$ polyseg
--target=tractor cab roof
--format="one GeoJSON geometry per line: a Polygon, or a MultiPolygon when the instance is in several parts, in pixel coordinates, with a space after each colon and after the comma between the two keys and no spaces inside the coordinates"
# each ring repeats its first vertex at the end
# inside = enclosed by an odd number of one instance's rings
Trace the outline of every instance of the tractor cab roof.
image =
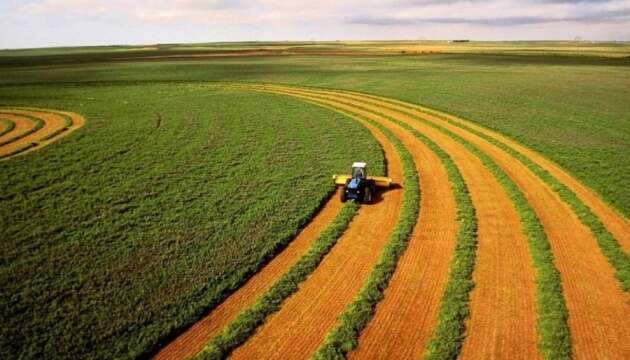
{"type": "Polygon", "coordinates": [[[366,163],[364,162],[355,162],[352,164],[352,168],[364,168],[366,167],[366,163]]]}

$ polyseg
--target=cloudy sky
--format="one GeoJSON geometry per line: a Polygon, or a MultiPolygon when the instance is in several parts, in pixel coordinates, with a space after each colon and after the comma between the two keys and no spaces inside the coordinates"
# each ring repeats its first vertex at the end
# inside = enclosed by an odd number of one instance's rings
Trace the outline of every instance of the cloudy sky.
{"type": "Polygon", "coordinates": [[[312,0],[308,1],[250,0],[0,0],[0,48],[17,48],[51,46],[111,44],[149,44],[158,43],[257,40],[418,39],[443,39],[466,38],[477,40],[512,40],[573,39],[578,36],[586,40],[630,40],[630,0],[508,0],[504,1],[482,0],[312,0]]]}

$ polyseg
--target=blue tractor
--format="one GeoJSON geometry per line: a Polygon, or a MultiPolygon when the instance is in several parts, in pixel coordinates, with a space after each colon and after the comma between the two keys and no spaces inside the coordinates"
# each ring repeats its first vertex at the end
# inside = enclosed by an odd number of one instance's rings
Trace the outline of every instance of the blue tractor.
{"type": "Polygon", "coordinates": [[[352,164],[351,175],[334,175],[333,179],[337,185],[343,185],[340,194],[340,198],[343,203],[349,199],[362,203],[370,204],[374,201],[377,187],[389,187],[392,181],[390,178],[382,177],[367,176],[366,162],[356,162],[352,164]]]}

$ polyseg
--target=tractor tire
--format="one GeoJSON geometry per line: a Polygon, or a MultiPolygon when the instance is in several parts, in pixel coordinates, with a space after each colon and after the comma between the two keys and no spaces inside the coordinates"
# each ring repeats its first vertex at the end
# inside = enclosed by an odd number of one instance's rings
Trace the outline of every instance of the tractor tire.
{"type": "Polygon", "coordinates": [[[373,200],[373,191],[371,187],[366,187],[365,190],[363,202],[367,204],[371,204],[373,200]]]}
{"type": "Polygon", "coordinates": [[[341,189],[340,196],[340,200],[343,204],[344,203],[347,201],[347,195],[344,187],[343,189],[341,189]]]}

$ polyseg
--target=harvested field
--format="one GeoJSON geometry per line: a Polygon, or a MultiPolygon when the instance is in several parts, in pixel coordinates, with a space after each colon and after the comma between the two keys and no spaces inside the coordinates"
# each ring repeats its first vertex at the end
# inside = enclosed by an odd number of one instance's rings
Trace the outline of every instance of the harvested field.
{"type": "MultiPolygon", "coordinates": [[[[542,167],[576,194],[623,246],[627,221],[559,167],[532,151],[508,139],[477,126],[477,131],[470,131],[463,120],[452,117],[447,121],[428,110],[398,101],[355,93],[267,85],[248,87],[254,90],[287,95],[379,123],[392,132],[412,154],[425,192],[418,223],[381,302],[375,308],[374,317],[358,339],[358,348],[348,355],[353,358],[417,357],[424,353],[436,322],[457,229],[452,192],[439,158],[412,134],[411,130],[431,140],[451,158],[466,181],[478,219],[478,246],[473,275],[474,289],[470,292],[469,317],[465,323],[466,339],[457,353],[464,358],[492,357],[497,354],[518,354],[526,358],[542,357],[543,343],[550,341],[540,317],[557,316],[536,305],[536,297],[545,297],[544,286],[535,291],[537,276],[532,264],[533,249],[528,248],[527,232],[521,227],[522,218],[496,178],[501,171],[501,185],[510,182],[522,193],[546,233],[562,283],[562,291],[568,308],[572,353],[577,358],[607,357],[622,358],[630,354],[623,340],[628,337],[629,324],[623,323],[630,313],[627,295],[615,278],[615,270],[606,259],[611,254],[599,249],[601,244],[576,212],[574,205],[524,160],[503,147],[509,147],[542,167]],[[482,130],[497,140],[503,146],[478,135],[482,130]]],[[[326,330],[332,327],[331,320],[350,299],[331,296],[330,301],[312,286],[324,270],[318,268],[300,291],[288,299],[279,312],[271,317],[248,342],[233,353],[234,357],[268,357],[294,355],[297,359],[310,356],[326,330]],[[309,329],[308,336],[294,329],[309,329]],[[311,314],[316,310],[325,321],[311,314]]],[[[332,267],[345,242],[345,236],[321,265],[325,269],[332,267]]],[[[319,284],[325,294],[328,285],[319,284]]],[[[349,229],[357,229],[354,222],[349,229]]]]}
{"type": "Polygon", "coordinates": [[[62,112],[53,110],[26,108],[0,108],[0,118],[8,121],[14,125],[10,131],[4,132],[0,137],[0,159],[6,159],[17,155],[21,155],[34,150],[39,149],[56,141],[62,137],[83,126],[85,121],[80,115],[68,112],[62,112]]]}
{"type": "MultiPolygon", "coordinates": [[[[478,240],[479,244],[478,257],[474,280],[476,285],[472,301],[470,331],[467,341],[478,339],[480,343],[476,345],[477,354],[487,355],[497,351],[493,346],[500,343],[503,347],[498,351],[517,352],[531,355],[536,353],[536,346],[533,273],[527,254],[526,241],[521,231],[518,216],[509,199],[500,186],[479,160],[461,146],[435,130],[426,128],[416,128],[432,139],[450,155],[458,166],[468,185],[478,217],[478,240]],[[514,320],[523,325],[516,329],[513,325],[514,320]],[[507,256],[517,251],[518,256],[507,256]]],[[[369,109],[369,105],[356,102],[351,100],[334,102],[334,97],[320,96],[314,93],[313,97],[326,104],[367,117],[378,119],[373,114],[362,108],[369,109]]],[[[306,95],[303,91],[286,90],[289,94],[306,95]]],[[[385,126],[396,127],[380,118],[385,126]]],[[[396,114],[381,111],[384,115],[391,116],[396,114]]]]}

